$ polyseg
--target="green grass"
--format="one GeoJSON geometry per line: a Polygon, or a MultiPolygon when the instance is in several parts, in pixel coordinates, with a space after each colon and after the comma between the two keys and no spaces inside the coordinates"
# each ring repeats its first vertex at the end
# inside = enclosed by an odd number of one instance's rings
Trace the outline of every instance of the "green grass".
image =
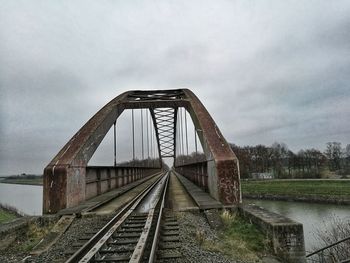
{"type": "Polygon", "coordinates": [[[20,244],[17,247],[19,251],[22,251],[27,252],[32,250],[40,241],[44,236],[48,234],[53,225],[51,224],[48,226],[40,226],[35,223],[31,223],[29,226],[28,230],[25,235],[24,240],[21,240],[20,244]]]}
{"type": "Polygon", "coordinates": [[[15,218],[16,218],[16,215],[10,212],[6,211],[1,208],[0,209],[0,224],[10,221],[15,218]]]}
{"type": "Polygon", "coordinates": [[[294,181],[290,180],[282,181],[284,180],[272,180],[270,181],[266,180],[264,181],[241,181],[242,191],[243,194],[266,194],[287,195],[291,196],[304,195],[321,196],[336,197],[345,196],[350,197],[350,181],[332,180],[298,180],[294,181]]]}
{"type": "Polygon", "coordinates": [[[224,233],[224,238],[230,240],[239,240],[245,244],[246,249],[256,252],[263,252],[266,248],[267,241],[265,239],[264,235],[258,230],[256,226],[248,222],[239,216],[234,216],[232,220],[225,224],[226,225],[224,233]]]}
{"type": "Polygon", "coordinates": [[[221,216],[222,220],[224,224],[224,228],[220,231],[219,236],[220,242],[208,240],[202,234],[197,232],[197,239],[203,248],[210,251],[223,253],[230,258],[234,258],[242,260],[246,262],[256,262],[260,256],[269,252],[269,242],[262,233],[258,230],[256,226],[246,221],[237,214],[224,211],[221,216]]]}

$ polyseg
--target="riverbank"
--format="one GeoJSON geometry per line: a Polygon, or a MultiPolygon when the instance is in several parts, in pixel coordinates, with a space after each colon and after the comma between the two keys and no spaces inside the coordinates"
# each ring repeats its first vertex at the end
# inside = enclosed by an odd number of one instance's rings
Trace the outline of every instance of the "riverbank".
{"type": "Polygon", "coordinates": [[[10,221],[16,218],[21,217],[21,216],[15,208],[8,206],[7,206],[0,204],[0,224],[2,224],[10,221]]]}
{"type": "Polygon", "coordinates": [[[308,180],[275,180],[253,181],[241,181],[242,193],[243,198],[252,199],[281,200],[279,201],[294,201],[318,203],[343,204],[350,205],[350,180],[324,180],[320,179],[308,180]]]}
{"type": "Polygon", "coordinates": [[[0,210],[0,224],[10,221],[16,218],[17,217],[13,214],[7,211],[2,209],[1,207],[0,210]]]}
{"type": "Polygon", "coordinates": [[[41,176],[40,178],[30,179],[20,179],[6,178],[0,181],[0,183],[9,184],[14,184],[31,185],[43,185],[43,179],[41,176]]]}
{"type": "Polygon", "coordinates": [[[252,204],[262,207],[270,211],[284,216],[298,222],[302,223],[304,232],[305,246],[307,253],[315,251],[318,248],[326,246],[319,238],[318,233],[322,231],[327,230],[335,224],[332,223],[335,218],[341,221],[350,220],[349,215],[350,205],[342,205],[322,203],[302,202],[295,202],[274,200],[252,199],[244,199],[243,203],[247,205],[252,204]]]}

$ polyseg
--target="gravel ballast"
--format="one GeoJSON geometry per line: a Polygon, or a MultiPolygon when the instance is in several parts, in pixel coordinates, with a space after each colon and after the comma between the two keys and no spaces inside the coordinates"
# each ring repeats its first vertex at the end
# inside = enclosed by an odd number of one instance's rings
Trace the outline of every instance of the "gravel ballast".
{"type": "Polygon", "coordinates": [[[182,258],[178,262],[193,262],[209,263],[213,262],[224,263],[241,263],[241,261],[229,259],[221,253],[208,251],[204,250],[200,245],[198,238],[198,234],[203,235],[206,239],[211,240],[216,242],[220,242],[217,235],[216,231],[211,228],[206,219],[203,213],[195,212],[177,212],[177,218],[179,223],[180,229],[180,234],[181,248],[182,258]]]}
{"type": "MultiPolygon", "coordinates": [[[[211,262],[226,263],[243,263],[243,261],[229,258],[221,253],[209,251],[205,249],[201,246],[201,237],[214,242],[221,242],[216,231],[210,227],[204,214],[199,212],[173,212],[173,215],[177,218],[179,226],[179,233],[181,245],[180,250],[182,258],[174,260],[160,261],[163,262],[193,262],[207,263],[211,262]]],[[[0,259],[1,262],[19,262],[25,258],[27,262],[63,262],[68,259],[70,255],[66,253],[74,250],[73,246],[84,233],[90,232],[95,228],[101,227],[112,216],[90,216],[92,217],[75,218],[70,227],[50,249],[39,256],[31,256],[30,251],[17,253],[13,250],[1,254],[0,259]]]]}

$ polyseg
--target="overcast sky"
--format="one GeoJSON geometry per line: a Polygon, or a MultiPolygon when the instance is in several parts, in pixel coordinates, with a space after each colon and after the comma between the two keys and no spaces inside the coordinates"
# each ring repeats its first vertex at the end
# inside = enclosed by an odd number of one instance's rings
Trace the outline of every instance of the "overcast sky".
{"type": "Polygon", "coordinates": [[[240,145],[271,144],[276,141],[284,142],[294,151],[304,148],[315,147],[323,150],[327,141],[341,141],[344,147],[350,140],[350,1],[279,1],[163,1],[0,1],[0,174],[10,174],[24,172],[40,173],[57,152],[84,123],[105,104],[123,91],[134,89],[165,89],[186,87],[194,91],[210,112],[228,141],[240,145]]]}

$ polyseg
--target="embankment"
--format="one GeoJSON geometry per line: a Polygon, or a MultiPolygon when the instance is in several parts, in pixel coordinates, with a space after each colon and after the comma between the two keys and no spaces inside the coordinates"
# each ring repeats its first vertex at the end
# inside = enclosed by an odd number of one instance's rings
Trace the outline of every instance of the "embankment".
{"type": "Polygon", "coordinates": [[[13,184],[33,185],[43,185],[43,178],[41,177],[42,178],[26,179],[17,179],[7,178],[0,181],[0,183],[13,184]]]}
{"type": "Polygon", "coordinates": [[[350,205],[350,180],[342,180],[317,179],[313,180],[283,180],[241,181],[243,198],[289,201],[294,201],[318,203],[326,203],[350,205]]]}

